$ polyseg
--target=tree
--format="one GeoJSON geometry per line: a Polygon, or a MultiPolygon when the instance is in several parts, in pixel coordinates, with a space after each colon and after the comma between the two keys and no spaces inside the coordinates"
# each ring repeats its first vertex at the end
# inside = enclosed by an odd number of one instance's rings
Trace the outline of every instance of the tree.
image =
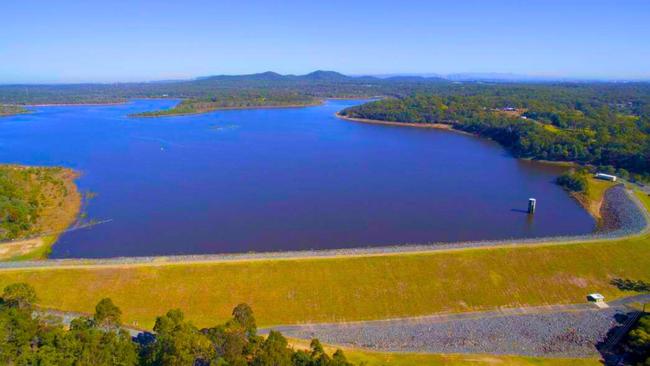
{"type": "Polygon", "coordinates": [[[289,347],[286,339],[279,332],[271,331],[267,338],[249,334],[256,332],[255,323],[250,307],[242,304],[234,309],[232,320],[212,328],[199,330],[184,318],[184,314],[179,309],[171,310],[157,318],[154,328],[155,334],[141,334],[134,341],[126,330],[120,328],[120,311],[110,299],[105,298],[98,303],[93,317],[80,317],[72,320],[68,329],[64,329],[60,318],[32,313],[30,305],[36,298],[34,290],[27,284],[14,284],[5,288],[3,301],[0,305],[0,365],[77,366],[89,365],[98,366],[209,366],[352,366],[346,359],[342,351],[337,350],[331,358],[325,352],[319,341],[315,339],[311,342],[311,351],[295,351],[289,347]]]}
{"type": "Polygon", "coordinates": [[[292,365],[292,351],[288,347],[288,342],[280,332],[274,331],[270,331],[269,335],[262,345],[260,351],[253,360],[253,365],[260,366],[288,366],[292,365]]]}
{"type": "Polygon", "coordinates": [[[21,309],[30,308],[33,303],[37,301],[36,293],[32,286],[26,283],[16,283],[8,286],[4,288],[2,299],[8,305],[12,307],[16,307],[21,309]]]}
{"type": "Polygon", "coordinates": [[[119,327],[121,323],[121,310],[114,304],[110,298],[104,298],[97,304],[95,309],[94,320],[96,324],[103,327],[112,328],[119,327]]]}
{"type": "Polygon", "coordinates": [[[337,349],[332,356],[332,362],[331,360],[330,366],[352,366],[352,363],[348,362],[346,357],[341,349],[337,349]]]}
{"type": "Polygon", "coordinates": [[[645,365],[650,363],[650,315],[643,315],[640,319],[634,329],[630,331],[627,342],[633,352],[636,356],[636,358],[642,361],[645,360],[645,365]]]}
{"type": "Polygon", "coordinates": [[[156,338],[154,342],[150,343],[142,353],[144,356],[143,362],[148,365],[173,366],[198,365],[207,365],[216,360],[215,348],[209,338],[200,332],[191,323],[184,321],[184,315],[179,309],[171,310],[165,315],[157,318],[154,330],[156,333],[156,338]]]}
{"type": "Polygon", "coordinates": [[[292,359],[291,359],[293,366],[311,366],[312,364],[312,359],[310,353],[304,350],[298,350],[292,355],[292,359]]]}
{"type": "Polygon", "coordinates": [[[556,179],[557,184],[565,188],[570,191],[575,192],[587,192],[589,185],[586,173],[576,172],[571,171],[561,175],[556,179]]]}
{"type": "Polygon", "coordinates": [[[245,331],[238,323],[231,321],[225,324],[202,330],[202,333],[206,335],[211,342],[216,351],[217,357],[221,358],[226,361],[229,365],[243,365],[247,364],[245,354],[252,353],[248,348],[249,341],[245,331]]]}
{"type": "Polygon", "coordinates": [[[313,339],[310,343],[312,363],[312,365],[317,366],[325,366],[329,365],[330,361],[329,356],[325,352],[323,347],[318,339],[313,339]]]}
{"type": "Polygon", "coordinates": [[[256,322],[254,317],[253,312],[249,305],[241,303],[234,308],[232,312],[233,320],[242,326],[246,331],[249,337],[256,335],[256,322]]]}

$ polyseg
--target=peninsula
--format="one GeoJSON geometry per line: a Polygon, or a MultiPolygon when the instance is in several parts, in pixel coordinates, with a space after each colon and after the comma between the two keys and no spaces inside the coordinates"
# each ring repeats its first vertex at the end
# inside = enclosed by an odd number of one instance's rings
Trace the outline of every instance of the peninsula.
{"type": "Polygon", "coordinates": [[[22,106],[14,105],[0,105],[0,117],[5,116],[7,116],[19,114],[29,113],[29,111],[23,107],[22,106]]]}

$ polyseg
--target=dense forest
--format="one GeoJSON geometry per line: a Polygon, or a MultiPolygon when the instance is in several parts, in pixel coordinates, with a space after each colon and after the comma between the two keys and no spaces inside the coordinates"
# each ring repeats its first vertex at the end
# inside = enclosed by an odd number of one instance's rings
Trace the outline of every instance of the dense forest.
{"type": "Polygon", "coordinates": [[[319,104],[318,99],[294,92],[276,92],[272,93],[261,91],[253,91],[245,90],[229,93],[225,93],[208,98],[200,98],[186,99],[174,107],[170,109],[140,113],[131,115],[133,117],[150,117],[191,114],[204,113],[221,109],[227,109],[250,108],[304,106],[319,104]]]}
{"type": "Polygon", "coordinates": [[[557,161],[569,161],[600,166],[609,171],[616,167],[621,175],[632,172],[636,178],[648,177],[650,173],[650,84],[603,84],[553,85],[480,85],[476,84],[465,87],[441,89],[435,94],[428,93],[381,100],[343,110],[340,114],[346,117],[399,122],[422,123],[447,123],[457,129],[493,139],[507,147],[518,157],[557,161]]]}
{"type": "Polygon", "coordinates": [[[0,240],[14,239],[39,234],[56,232],[64,229],[73,222],[79,209],[81,199],[74,182],[76,176],[74,172],[68,169],[52,167],[22,167],[10,165],[0,165],[0,240]]]}
{"type": "Polygon", "coordinates": [[[103,299],[96,305],[94,316],[75,318],[66,329],[60,318],[33,308],[37,298],[34,289],[27,284],[19,283],[5,287],[0,304],[0,362],[5,365],[80,366],[138,365],[149,366],[196,366],[219,365],[243,366],[247,365],[266,366],[352,366],[340,349],[330,356],[316,339],[312,340],[310,350],[296,350],[289,346],[287,339],[279,332],[272,331],[265,337],[259,336],[253,312],[247,304],[240,304],[233,309],[231,321],[209,328],[199,329],[186,319],[179,309],[172,310],[157,318],[153,333],[141,333],[133,339],[121,324],[121,310],[108,298],[103,299]]]}

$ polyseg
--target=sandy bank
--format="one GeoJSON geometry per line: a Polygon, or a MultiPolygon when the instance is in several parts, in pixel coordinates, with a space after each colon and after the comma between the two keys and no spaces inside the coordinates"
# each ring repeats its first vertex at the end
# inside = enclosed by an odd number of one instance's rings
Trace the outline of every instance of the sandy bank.
{"type": "Polygon", "coordinates": [[[467,132],[455,129],[453,127],[451,124],[441,123],[414,123],[402,122],[388,121],[368,119],[348,117],[340,114],[338,112],[334,114],[338,118],[349,121],[372,124],[397,126],[406,127],[422,128],[429,129],[438,129],[451,131],[467,135],[478,136],[467,132]]]}

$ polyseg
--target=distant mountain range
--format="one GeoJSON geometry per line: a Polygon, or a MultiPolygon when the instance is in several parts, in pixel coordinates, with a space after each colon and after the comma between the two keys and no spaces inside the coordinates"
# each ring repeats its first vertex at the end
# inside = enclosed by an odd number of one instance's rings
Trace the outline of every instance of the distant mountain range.
{"type": "Polygon", "coordinates": [[[255,96],[267,98],[270,94],[279,100],[291,100],[298,94],[316,98],[370,98],[378,96],[402,96],[417,93],[434,93],[449,92],[458,83],[470,84],[491,83],[539,83],[572,82],[585,83],[598,80],[561,79],[549,77],[496,73],[466,73],[445,75],[431,74],[348,75],[334,71],[318,70],[304,75],[284,75],[270,71],[260,73],[241,75],[217,75],[181,80],[164,80],[151,82],[62,84],[28,84],[0,85],[0,104],[51,104],[108,103],[121,102],[135,98],[217,98],[234,97],[238,99],[247,100],[255,96]]]}
{"type": "Polygon", "coordinates": [[[581,77],[572,77],[541,75],[532,75],[509,73],[457,73],[447,74],[425,73],[405,73],[362,75],[347,75],[334,71],[318,70],[304,75],[296,75],[290,74],[284,75],[270,71],[261,73],[242,75],[220,75],[200,77],[195,80],[232,81],[252,81],[256,80],[281,81],[301,81],[346,82],[361,82],[365,81],[372,82],[386,81],[410,83],[422,83],[450,81],[455,82],[538,82],[578,82],[601,81],[648,81],[648,78],[628,79],[605,79],[581,77]]]}
{"type": "Polygon", "coordinates": [[[148,84],[182,84],[195,83],[202,84],[214,82],[222,84],[260,84],[271,83],[278,84],[287,83],[291,84],[348,83],[358,84],[362,83],[383,84],[390,82],[409,84],[428,84],[434,82],[519,82],[530,83],[539,82],[543,83],[550,82],[617,82],[636,81],[645,82],[650,81],[650,77],[633,79],[617,79],[589,78],[517,74],[511,73],[457,73],[447,74],[425,73],[402,73],[382,74],[346,75],[339,72],[327,70],[318,70],[303,75],[285,74],[269,71],[259,73],[236,75],[228,75],[224,74],[203,76],[192,79],[157,80],[146,82],[89,83],[69,84],[0,84],[0,86],[71,85],[99,85],[128,86],[148,84]]]}
{"type": "Polygon", "coordinates": [[[365,81],[370,82],[395,81],[418,82],[444,81],[444,79],[437,76],[427,77],[429,76],[407,76],[397,75],[393,76],[369,75],[347,75],[334,71],[322,70],[318,70],[307,74],[301,75],[288,74],[284,75],[270,71],[260,73],[240,75],[219,75],[200,77],[195,80],[204,81],[257,81],[264,80],[277,82],[278,81],[305,81],[316,82],[320,81],[325,82],[361,82],[365,81]]]}

